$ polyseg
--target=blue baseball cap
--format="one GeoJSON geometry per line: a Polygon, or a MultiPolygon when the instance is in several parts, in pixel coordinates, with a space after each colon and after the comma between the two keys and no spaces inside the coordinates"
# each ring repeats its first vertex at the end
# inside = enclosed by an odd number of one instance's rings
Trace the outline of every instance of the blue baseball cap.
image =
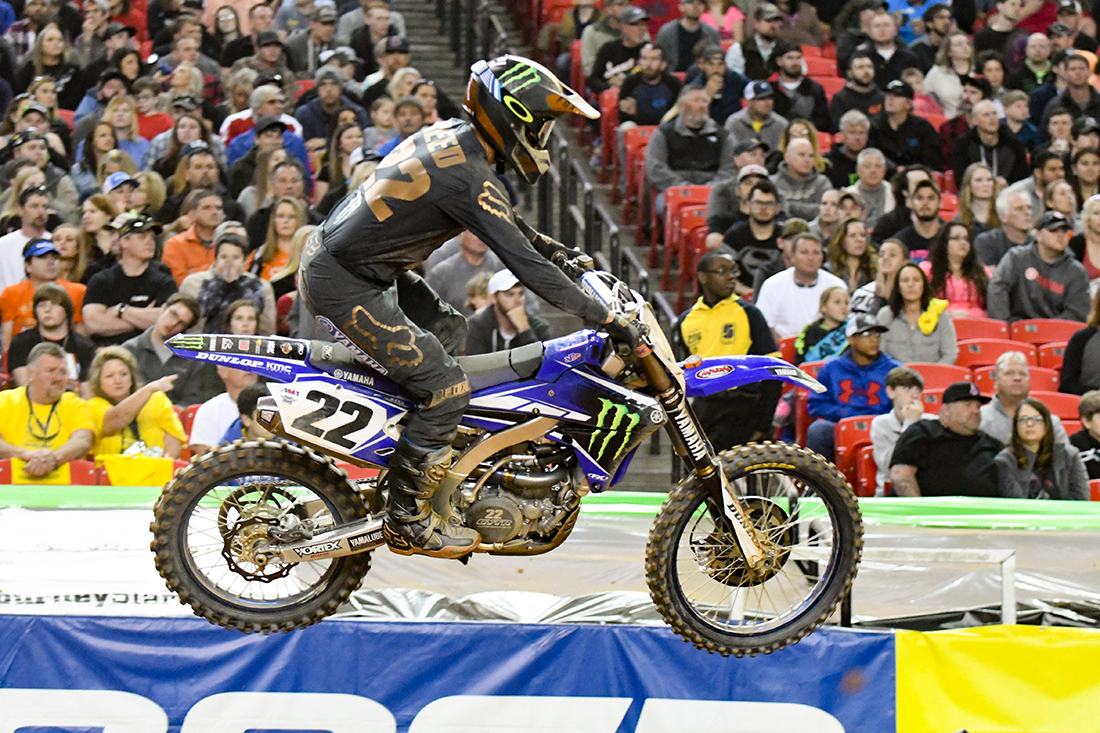
{"type": "Polygon", "coordinates": [[[23,248],[23,258],[26,260],[52,253],[60,255],[52,240],[45,238],[37,238],[29,241],[23,248]]]}
{"type": "Polygon", "coordinates": [[[108,194],[119,187],[128,184],[135,188],[139,187],[139,183],[132,178],[129,174],[123,171],[119,171],[109,175],[104,182],[102,189],[102,194],[108,194]]]}

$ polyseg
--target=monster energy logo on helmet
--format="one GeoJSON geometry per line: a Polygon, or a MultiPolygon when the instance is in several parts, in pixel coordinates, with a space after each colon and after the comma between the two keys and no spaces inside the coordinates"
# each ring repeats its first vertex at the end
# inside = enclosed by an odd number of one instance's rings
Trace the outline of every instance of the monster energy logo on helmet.
{"type": "Polygon", "coordinates": [[[640,417],[624,405],[618,404],[600,397],[602,408],[597,418],[597,424],[588,445],[588,450],[598,462],[602,458],[612,438],[619,429],[624,430],[621,445],[611,460],[617,460],[628,443],[633,430],[640,423],[640,417]],[[596,444],[601,437],[601,433],[605,434],[597,450],[596,444]]]}
{"type": "Polygon", "coordinates": [[[542,80],[541,74],[532,64],[520,62],[514,65],[497,78],[501,84],[507,86],[510,93],[515,94],[531,86],[539,84],[542,80]]]}

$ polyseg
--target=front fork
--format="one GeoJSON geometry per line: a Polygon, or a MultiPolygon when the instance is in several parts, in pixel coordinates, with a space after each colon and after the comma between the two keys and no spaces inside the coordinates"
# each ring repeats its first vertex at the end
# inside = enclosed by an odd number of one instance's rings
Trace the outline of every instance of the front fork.
{"type": "Polygon", "coordinates": [[[742,554],[751,569],[759,568],[765,561],[758,534],[743,506],[713,454],[708,442],[700,432],[694,416],[690,413],[684,394],[654,353],[648,339],[643,339],[635,352],[649,383],[665,410],[669,423],[668,431],[676,454],[687,462],[718,504],[732,529],[742,554]]]}

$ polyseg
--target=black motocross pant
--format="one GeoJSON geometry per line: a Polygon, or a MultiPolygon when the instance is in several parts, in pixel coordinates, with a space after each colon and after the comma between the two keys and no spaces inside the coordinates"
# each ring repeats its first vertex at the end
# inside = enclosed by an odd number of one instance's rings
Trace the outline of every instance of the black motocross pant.
{"type": "Polygon", "coordinates": [[[340,341],[382,367],[389,378],[402,386],[419,404],[419,408],[411,415],[403,434],[406,440],[422,448],[433,449],[450,445],[469,400],[470,387],[464,372],[452,356],[461,353],[465,346],[467,325],[465,318],[437,295],[420,276],[410,272],[403,273],[392,283],[372,281],[357,277],[344,268],[318,243],[307,241],[299,272],[299,292],[308,311],[340,341]]]}

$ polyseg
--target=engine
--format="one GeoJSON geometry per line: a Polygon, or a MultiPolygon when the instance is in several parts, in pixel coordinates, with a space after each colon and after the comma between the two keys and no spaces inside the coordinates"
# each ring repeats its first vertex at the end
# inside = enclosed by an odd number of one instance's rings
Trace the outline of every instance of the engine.
{"type": "Polygon", "coordinates": [[[480,532],[484,544],[500,546],[505,543],[525,546],[532,552],[545,543],[553,543],[566,521],[574,516],[582,495],[587,492],[571,449],[560,445],[527,443],[515,446],[481,464],[456,491],[458,511],[464,516],[464,525],[480,532]]]}

